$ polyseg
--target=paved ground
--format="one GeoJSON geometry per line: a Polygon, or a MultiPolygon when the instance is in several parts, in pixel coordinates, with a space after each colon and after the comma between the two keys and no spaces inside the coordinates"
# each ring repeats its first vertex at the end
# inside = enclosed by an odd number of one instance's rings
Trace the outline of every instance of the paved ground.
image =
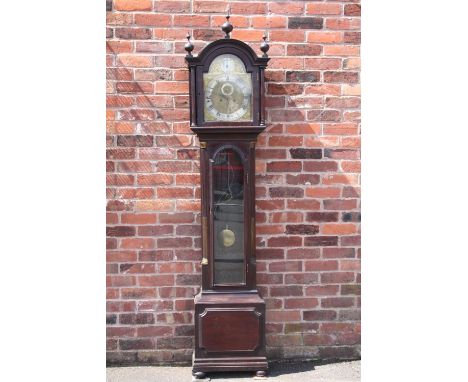
{"type": "MultiPolygon", "coordinates": [[[[360,381],[360,361],[355,361],[351,362],[346,362],[321,365],[311,362],[296,364],[280,364],[272,365],[268,374],[268,378],[260,380],[275,382],[350,382],[360,381]]],[[[107,369],[107,382],[192,382],[191,367],[116,367],[107,369]]],[[[208,374],[207,378],[199,381],[226,382],[252,382],[261,378],[253,378],[253,373],[246,372],[242,373],[233,372],[231,373],[212,373],[208,374]]]]}

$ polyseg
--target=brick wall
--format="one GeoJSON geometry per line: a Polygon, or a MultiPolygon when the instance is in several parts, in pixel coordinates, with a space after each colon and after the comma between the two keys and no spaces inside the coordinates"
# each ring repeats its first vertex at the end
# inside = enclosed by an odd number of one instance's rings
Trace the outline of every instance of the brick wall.
{"type": "MultiPolygon", "coordinates": [[[[259,137],[257,148],[257,228],[258,286],[267,303],[267,348],[270,359],[291,358],[357,358],[360,353],[360,215],[359,211],[360,135],[360,5],[358,0],[325,1],[231,1],[231,21],[235,28],[231,36],[248,42],[258,53],[262,35],[267,29],[271,60],[267,69],[267,117],[270,125],[259,137]]],[[[145,363],[190,362],[193,348],[193,297],[200,288],[200,190],[198,141],[189,128],[187,73],[183,47],[187,30],[194,37],[195,55],[209,42],[223,36],[220,29],[227,6],[226,1],[196,1],[107,0],[107,264],[107,347],[109,363],[145,363]]]]}

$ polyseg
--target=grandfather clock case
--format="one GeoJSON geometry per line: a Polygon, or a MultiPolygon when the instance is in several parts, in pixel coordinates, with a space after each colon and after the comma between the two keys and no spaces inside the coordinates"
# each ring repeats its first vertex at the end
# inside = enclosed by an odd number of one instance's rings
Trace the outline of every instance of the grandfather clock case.
{"type": "Polygon", "coordinates": [[[228,15],[222,27],[225,37],[209,44],[196,56],[192,55],[193,45],[188,34],[185,47],[189,73],[190,113],[191,130],[198,135],[200,145],[202,252],[202,280],[201,291],[195,298],[195,349],[193,359],[193,374],[198,378],[204,378],[207,372],[222,371],[255,371],[257,376],[264,376],[268,367],[265,348],[265,304],[256,287],[255,183],[255,147],[257,136],[265,129],[264,72],[268,61],[266,35],[260,47],[263,55],[259,58],[251,47],[241,41],[229,38],[232,28],[228,15]]]}

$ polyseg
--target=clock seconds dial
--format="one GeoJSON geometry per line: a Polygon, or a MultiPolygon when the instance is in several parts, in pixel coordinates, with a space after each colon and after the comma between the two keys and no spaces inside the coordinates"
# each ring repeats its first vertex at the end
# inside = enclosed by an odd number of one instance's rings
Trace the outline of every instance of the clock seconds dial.
{"type": "Polygon", "coordinates": [[[211,65],[209,72],[204,75],[205,95],[205,120],[210,121],[230,121],[249,120],[251,116],[252,88],[250,73],[246,73],[244,65],[239,58],[233,55],[227,54],[216,58],[211,65]]]}

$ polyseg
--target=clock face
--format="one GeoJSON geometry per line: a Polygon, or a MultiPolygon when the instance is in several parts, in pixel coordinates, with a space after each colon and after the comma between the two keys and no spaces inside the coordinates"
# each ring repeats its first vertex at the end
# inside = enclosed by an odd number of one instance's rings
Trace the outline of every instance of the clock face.
{"type": "Polygon", "coordinates": [[[214,59],[210,66],[208,73],[204,73],[203,77],[204,81],[204,117],[206,122],[219,121],[252,121],[252,83],[251,74],[246,72],[244,64],[237,56],[229,54],[223,54],[214,59]]]}

